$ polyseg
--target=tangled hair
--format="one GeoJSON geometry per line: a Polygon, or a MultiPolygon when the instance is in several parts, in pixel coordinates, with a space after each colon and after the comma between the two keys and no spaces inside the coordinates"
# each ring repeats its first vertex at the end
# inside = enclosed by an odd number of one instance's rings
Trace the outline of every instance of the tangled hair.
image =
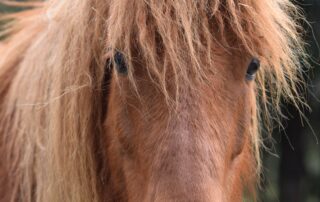
{"type": "Polygon", "coordinates": [[[0,45],[0,150],[7,152],[6,161],[0,167],[10,171],[8,182],[10,190],[13,190],[11,201],[77,201],[100,201],[100,194],[103,183],[99,178],[98,150],[100,137],[102,133],[101,120],[102,93],[101,88],[105,67],[105,58],[109,51],[121,50],[127,58],[130,79],[135,86],[134,67],[133,62],[137,53],[155,83],[159,86],[167,100],[171,100],[166,85],[167,73],[174,74],[177,90],[182,81],[190,81],[191,70],[199,81],[206,79],[201,67],[215,64],[215,54],[212,50],[214,46],[219,46],[232,54],[243,52],[261,59],[262,67],[256,80],[258,112],[254,118],[255,128],[252,132],[252,143],[258,166],[260,165],[259,154],[260,142],[258,124],[262,115],[264,120],[271,120],[275,111],[280,112],[280,102],[282,98],[298,106],[301,101],[297,94],[297,84],[301,72],[300,61],[305,57],[298,22],[301,16],[297,8],[288,0],[200,0],[196,1],[122,0],[77,0],[69,1],[51,0],[32,10],[9,16],[17,19],[15,25],[7,30],[13,35],[0,45]],[[185,69],[187,61],[193,69],[185,69]]]}

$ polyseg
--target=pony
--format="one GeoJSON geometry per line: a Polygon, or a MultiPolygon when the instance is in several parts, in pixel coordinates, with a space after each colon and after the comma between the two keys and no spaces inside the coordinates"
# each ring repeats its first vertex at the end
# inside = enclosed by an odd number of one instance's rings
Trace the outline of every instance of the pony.
{"type": "MultiPolygon", "coordinates": [[[[28,6],[35,4],[33,9],[5,15],[2,19],[13,19],[1,33],[8,35],[0,45],[0,201],[52,202],[63,201],[73,202],[130,201],[241,201],[246,194],[254,198],[260,174],[261,125],[270,125],[281,116],[281,101],[292,102],[298,107],[302,101],[298,96],[297,87],[301,82],[300,62],[305,57],[299,22],[302,18],[300,11],[288,0],[182,0],[178,1],[162,0],[76,0],[70,1],[51,0],[43,2],[28,2],[28,6]]],[[[12,0],[5,3],[20,4],[12,0]]]]}

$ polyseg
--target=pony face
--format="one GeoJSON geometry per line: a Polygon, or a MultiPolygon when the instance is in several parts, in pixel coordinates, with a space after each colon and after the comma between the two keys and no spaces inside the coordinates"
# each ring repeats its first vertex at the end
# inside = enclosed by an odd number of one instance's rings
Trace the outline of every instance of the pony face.
{"type": "MultiPolygon", "coordinates": [[[[244,63],[236,64],[232,62],[217,64],[218,73],[214,73],[208,70],[206,82],[187,84],[179,89],[178,106],[173,109],[168,108],[163,94],[152,81],[147,73],[142,71],[136,73],[137,85],[140,94],[137,94],[126,76],[119,76],[117,81],[113,76],[109,97],[108,116],[105,122],[106,135],[111,143],[107,153],[114,155],[110,159],[111,170],[120,170],[121,176],[118,172],[113,177],[113,184],[123,180],[123,187],[115,193],[120,193],[125,189],[129,201],[175,201],[179,200],[188,201],[224,201],[240,200],[242,191],[239,187],[241,180],[251,168],[247,166],[248,161],[254,162],[250,150],[250,132],[252,112],[255,108],[252,83],[245,80],[246,67],[244,63]]],[[[169,80],[167,85],[173,92],[175,87],[173,82],[169,80]]],[[[235,61],[231,55],[225,55],[225,61],[235,61]]]]}
{"type": "MultiPolygon", "coordinates": [[[[242,196],[242,189],[239,185],[245,183],[241,178],[254,178],[254,169],[250,166],[254,164],[254,159],[252,155],[250,133],[252,129],[252,111],[256,111],[254,89],[254,81],[247,79],[246,75],[250,61],[221,51],[218,62],[211,66],[203,66],[203,71],[206,75],[205,80],[197,80],[190,70],[189,80],[181,83],[178,88],[174,80],[175,76],[170,72],[166,77],[167,95],[176,99],[167,101],[164,93],[154,80],[158,79],[149,73],[144,63],[138,59],[131,65],[135,70],[132,76],[135,80],[135,87],[130,81],[128,74],[124,73],[126,68],[123,63],[125,56],[117,52],[115,56],[108,100],[107,116],[104,123],[106,140],[108,147],[107,154],[110,158],[108,162],[111,168],[111,180],[114,185],[118,184],[113,191],[119,197],[125,197],[129,201],[240,201],[242,196]]],[[[185,68],[192,69],[191,62],[185,68]]],[[[216,53],[220,50],[212,50],[216,53]]],[[[137,54],[134,58],[138,58],[137,54]]]]}
{"type": "Polygon", "coordinates": [[[255,178],[257,166],[253,138],[256,132],[256,97],[254,76],[259,65],[245,45],[229,24],[221,24],[221,11],[216,11],[215,5],[199,4],[190,1],[185,5],[166,3],[121,1],[110,5],[110,15],[108,19],[108,31],[107,44],[109,52],[107,56],[112,65],[107,111],[104,125],[107,149],[106,153],[111,172],[111,182],[115,196],[132,201],[241,201],[243,188],[251,185],[255,178]]]}
{"type": "Polygon", "coordinates": [[[295,56],[289,48],[292,41],[299,41],[294,22],[282,23],[281,28],[289,30],[287,38],[297,38],[290,41],[279,36],[284,35],[274,28],[274,35],[266,27],[273,28],[285,18],[290,19],[280,8],[294,9],[289,2],[281,3],[277,1],[270,3],[263,2],[205,1],[186,1],[184,5],[173,2],[137,1],[124,1],[110,2],[107,20],[107,37],[108,57],[113,63],[113,71],[111,77],[106,118],[104,122],[107,163],[110,169],[112,193],[129,201],[240,201],[244,187],[252,189],[259,166],[259,138],[257,130],[256,84],[261,92],[264,106],[271,102],[278,106],[278,95],[287,93],[286,89],[294,89],[287,97],[293,96],[295,90],[281,75],[292,75],[292,80],[296,80],[296,76],[292,69],[296,60],[295,56]],[[257,69],[257,61],[251,59],[256,56],[260,58],[263,66],[255,82],[254,75],[257,69]],[[272,39],[276,39],[286,50],[276,46],[272,39]],[[268,98],[266,87],[275,93],[268,98]],[[277,80],[285,85],[281,87],[271,80],[277,80]],[[277,13],[278,19],[273,19],[273,13],[277,13]]]}

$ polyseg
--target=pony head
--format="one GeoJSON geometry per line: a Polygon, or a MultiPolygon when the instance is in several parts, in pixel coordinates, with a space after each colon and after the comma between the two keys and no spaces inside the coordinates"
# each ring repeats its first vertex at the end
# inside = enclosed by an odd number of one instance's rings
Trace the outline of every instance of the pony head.
{"type": "Polygon", "coordinates": [[[13,69],[10,82],[6,83],[5,95],[1,106],[5,106],[0,120],[9,152],[8,165],[12,177],[10,186],[13,191],[13,199],[22,198],[31,201],[186,201],[241,201],[246,188],[252,193],[258,178],[260,163],[259,150],[260,146],[259,127],[261,114],[267,121],[276,112],[280,112],[279,104],[282,96],[297,105],[300,101],[297,97],[296,83],[299,79],[299,59],[304,57],[297,21],[300,17],[298,10],[289,0],[228,0],[170,1],[148,0],[97,0],[59,1],[51,0],[36,16],[32,23],[28,23],[36,32],[17,31],[21,41],[11,41],[15,48],[24,47],[22,59],[13,49],[4,51],[6,55],[0,62],[2,69],[13,69]]]}

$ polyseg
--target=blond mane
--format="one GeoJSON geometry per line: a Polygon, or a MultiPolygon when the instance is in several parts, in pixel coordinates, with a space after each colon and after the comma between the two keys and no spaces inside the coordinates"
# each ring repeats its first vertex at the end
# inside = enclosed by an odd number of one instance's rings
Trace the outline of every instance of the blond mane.
{"type": "Polygon", "coordinates": [[[215,53],[210,50],[217,44],[232,54],[244,52],[261,60],[262,66],[256,81],[258,110],[253,119],[256,127],[252,132],[252,143],[259,168],[260,165],[259,149],[261,145],[259,127],[261,116],[265,120],[272,120],[276,111],[281,115],[280,102],[282,98],[298,106],[301,101],[297,93],[297,84],[300,80],[300,61],[305,58],[298,22],[301,18],[300,11],[288,0],[223,0],[175,1],[143,0],[79,0],[69,1],[51,0],[20,18],[16,24],[10,28],[12,36],[0,45],[0,146],[8,152],[6,164],[0,165],[10,170],[10,186],[14,191],[12,201],[23,199],[23,201],[72,201],[77,202],[100,201],[100,186],[103,182],[99,179],[97,153],[101,132],[101,86],[105,69],[107,51],[120,50],[125,54],[128,60],[130,80],[135,84],[133,61],[135,51],[139,49],[140,60],[144,61],[150,74],[165,96],[169,98],[165,80],[168,72],[173,72],[177,88],[182,80],[189,80],[190,71],[195,72],[199,80],[206,79],[201,68],[204,64],[215,64],[215,53]],[[185,68],[185,58],[192,62],[192,71],[185,68]]]}

